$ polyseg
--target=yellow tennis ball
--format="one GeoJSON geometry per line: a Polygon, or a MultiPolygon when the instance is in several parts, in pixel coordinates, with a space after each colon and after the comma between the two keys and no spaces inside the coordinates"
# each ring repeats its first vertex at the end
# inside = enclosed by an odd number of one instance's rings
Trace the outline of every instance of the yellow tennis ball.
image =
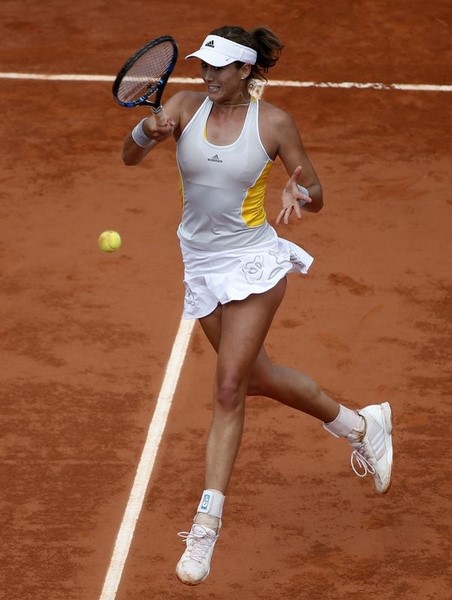
{"type": "Polygon", "coordinates": [[[117,250],[121,247],[122,242],[120,235],[116,231],[108,230],[101,233],[98,240],[98,244],[100,249],[105,252],[113,252],[117,250]]]}

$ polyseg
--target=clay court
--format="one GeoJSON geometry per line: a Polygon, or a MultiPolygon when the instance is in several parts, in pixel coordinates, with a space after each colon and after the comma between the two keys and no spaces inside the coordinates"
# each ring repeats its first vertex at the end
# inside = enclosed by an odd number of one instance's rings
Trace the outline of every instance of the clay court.
{"type": "MultiPolygon", "coordinates": [[[[452,199],[450,175],[452,160],[452,7],[446,0],[344,1],[262,3],[167,2],[163,4],[96,0],[73,3],[2,0],[0,59],[1,139],[0,265],[1,537],[0,599],[9,600],[208,600],[344,600],[351,597],[381,600],[449,600],[451,596],[451,472],[452,199]],[[228,496],[223,529],[208,580],[192,590],[178,582],[173,571],[184,546],[176,533],[188,527],[203,484],[204,445],[208,428],[215,357],[197,324],[191,329],[161,441],[122,568],[111,561],[181,322],[183,293],[182,271],[176,230],[181,213],[173,141],[166,142],[138,167],[124,167],[119,156],[124,136],[148,111],[123,109],[112,101],[112,79],[127,57],[148,40],[166,33],[177,39],[181,56],[165,95],[187,86],[199,90],[197,61],[184,61],[211,30],[223,24],[268,25],[286,45],[264,97],[292,113],[324,187],[325,208],[277,231],[305,248],[316,259],[307,277],[292,276],[266,345],[272,358],[310,374],[337,399],[355,407],[390,400],[394,413],[395,466],[392,488],[386,496],[376,495],[371,479],[359,480],[350,469],[348,444],[327,434],[317,421],[263,398],[249,398],[245,435],[228,496]],[[98,234],[108,228],[121,232],[122,250],[106,255],[97,248],[98,234]]],[[[271,175],[266,208],[270,221],[276,219],[285,173],[278,162],[271,175]]]]}

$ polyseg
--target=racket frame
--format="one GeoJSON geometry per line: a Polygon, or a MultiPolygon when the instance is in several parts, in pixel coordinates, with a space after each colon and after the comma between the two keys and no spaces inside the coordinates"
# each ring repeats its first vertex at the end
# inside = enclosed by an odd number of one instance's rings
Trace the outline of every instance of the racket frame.
{"type": "Polygon", "coordinates": [[[163,110],[161,103],[163,92],[168,80],[176,65],[178,54],[178,46],[174,38],[168,35],[164,35],[150,41],[133,54],[124,64],[119,71],[112,86],[112,90],[115,101],[120,105],[127,108],[132,108],[143,105],[150,106],[154,114],[160,117],[163,110]],[[151,49],[164,42],[170,42],[173,47],[173,58],[164,72],[156,82],[148,85],[146,92],[137,99],[132,101],[123,101],[118,98],[118,92],[122,81],[133,66],[139,59],[151,49]],[[151,101],[149,97],[156,93],[155,100],[151,101]]]}

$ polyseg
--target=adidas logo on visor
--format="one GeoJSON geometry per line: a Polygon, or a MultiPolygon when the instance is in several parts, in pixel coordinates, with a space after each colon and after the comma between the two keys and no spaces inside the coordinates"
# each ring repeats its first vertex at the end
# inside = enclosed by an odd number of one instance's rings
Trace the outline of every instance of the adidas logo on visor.
{"type": "Polygon", "coordinates": [[[206,47],[210,47],[214,48],[215,47],[214,44],[214,40],[211,40],[205,44],[206,47]]]}

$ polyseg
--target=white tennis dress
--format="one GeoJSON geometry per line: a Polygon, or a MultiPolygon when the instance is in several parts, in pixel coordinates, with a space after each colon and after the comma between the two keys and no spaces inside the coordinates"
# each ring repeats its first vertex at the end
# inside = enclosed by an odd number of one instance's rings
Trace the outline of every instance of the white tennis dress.
{"type": "Polygon", "coordinates": [[[218,146],[208,142],[206,135],[206,124],[213,104],[207,97],[178,139],[176,156],[180,175],[180,188],[182,200],[182,219],[177,232],[180,240],[185,272],[184,277],[185,290],[184,318],[200,318],[209,314],[219,305],[234,300],[241,300],[254,293],[260,293],[272,288],[289,272],[306,273],[314,259],[296,244],[278,237],[273,227],[268,223],[264,206],[266,179],[273,164],[261,142],[258,126],[259,100],[251,100],[243,128],[237,140],[230,145],[218,146]]]}

